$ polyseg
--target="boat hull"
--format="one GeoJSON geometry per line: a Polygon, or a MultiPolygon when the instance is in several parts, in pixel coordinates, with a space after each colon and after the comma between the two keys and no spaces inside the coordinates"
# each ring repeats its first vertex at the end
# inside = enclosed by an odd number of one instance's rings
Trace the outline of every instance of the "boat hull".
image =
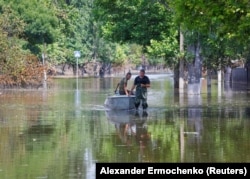
{"type": "Polygon", "coordinates": [[[105,108],[112,110],[128,110],[133,109],[135,108],[134,104],[135,100],[135,96],[133,95],[128,96],[126,95],[114,95],[112,96],[108,96],[105,101],[104,104],[105,108]]]}

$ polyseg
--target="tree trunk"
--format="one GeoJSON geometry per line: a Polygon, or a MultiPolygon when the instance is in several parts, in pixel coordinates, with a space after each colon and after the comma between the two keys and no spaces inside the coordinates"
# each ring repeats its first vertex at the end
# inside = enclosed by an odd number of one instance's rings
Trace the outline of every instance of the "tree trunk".
{"type": "Polygon", "coordinates": [[[180,66],[179,63],[174,67],[174,88],[178,89],[179,87],[179,69],[180,71],[179,66],[180,66]]]}
{"type": "Polygon", "coordinates": [[[180,31],[180,48],[181,58],[178,60],[180,60],[179,63],[179,93],[183,93],[184,91],[184,60],[182,56],[182,54],[184,51],[184,37],[182,31],[180,31]]]}
{"type": "Polygon", "coordinates": [[[231,81],[231,77],[232,69],[229,65],[228,67],[227,65],[224,78],[224,82],[226,83],[230,83],[231,81]]]}
{"type": "Polygon", "coordinates": [[[182,32],[180,29],[180,42],[179,40],[180,46],[180,52],[181,56],[177,65],[175,66],[174,71],[174,88],[179,89],[179,93],[183,93],[184,91],[184,83],[185,85],[184,80],[184,60],[182,56],[182,54],[184,51],[184,37],[182,32]]]}
{"type": "Polygon", "coordinates": [[[198,42],[195,44],[191,46],[189,46],[188,51],[194,55],[194,62],[188,64],[188,88],[187,93],[191,95],[199,95],[201,92],[201,85],[202,67],[202,60],[200,54],[200,48],[199,39],[198,42]]]}

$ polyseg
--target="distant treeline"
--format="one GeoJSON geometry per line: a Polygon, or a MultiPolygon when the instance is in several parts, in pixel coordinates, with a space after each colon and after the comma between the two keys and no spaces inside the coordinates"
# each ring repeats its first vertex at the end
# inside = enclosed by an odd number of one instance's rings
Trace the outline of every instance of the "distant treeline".
{"type": "Polygon", "coordinates": [[[35,0],[2,0],[0,5],[0,83],[4,86],[8,84],[24,87],[32,83],[41,83],[43,76],[43,71],[49,72],[56,65],[67,64],[73,67],[76,74],[76,64],[84,66],[91,62],[97,62],[103,65],[103,69],[109,70],[114,66],[122,66],[131,65],[135,67],[144,65],[157,66],[162,65],[171,68],[177,68],[179,63],[183,61],[184,68],[195,61],[195,50],[199,50],[203,69],[220,69],[231,65],[231,60],[245,62],[249,59],[250,23],[250,3],[246,1],[235,2],[226,0],[216,1],[209,1],[175,0],[159,0],[153,1],[143,0],[131,1],[109,0],[45,0],[41,1],[35,0]],[[81,55],[77,61],[74,55],[74,51],[80,51],[81,55]]]}

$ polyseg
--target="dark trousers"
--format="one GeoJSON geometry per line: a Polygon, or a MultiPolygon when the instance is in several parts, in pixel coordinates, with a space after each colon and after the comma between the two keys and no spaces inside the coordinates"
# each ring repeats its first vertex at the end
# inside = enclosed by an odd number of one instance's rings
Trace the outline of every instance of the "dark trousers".
{"type": "MultiPolygon", "coordinates": [[[[119,94],[122,95],[126,95],[125,91],[119,91],[119,94]]],[[[129,89],[128,92],[129,93],[130,93],[129,89]]],[[[133,94],[132,93],[132,95],[133,95],[133,94]]]]}
{"type": "Polygon", "coordinates": [[[122,95],[126,95],[125,91],[119,91],[119,94],[122,95]]]}

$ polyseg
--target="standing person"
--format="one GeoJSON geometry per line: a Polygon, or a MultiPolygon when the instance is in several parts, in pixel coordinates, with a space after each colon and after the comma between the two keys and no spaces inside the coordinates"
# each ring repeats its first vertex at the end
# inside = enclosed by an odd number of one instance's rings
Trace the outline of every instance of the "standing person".
{"type": "Polygon", "coordinates": [[[142,105],[143,110],[147,109],[148,106],[147,101],[147,88],[151,87],[150,86],[150,79],[145,74],[145,70],[143,69],[141,69],[138,76],[134,79],[134,83],[131,89],[130,93],[132,93],[134,89],[135,88],[136,88],[135,97],[135,106],[136,110],[138,110],[138,106],[139,107],[141,103],[142,105]]]}
{"type": "Polygon", "coordinates": [[[128,79],[129,81],[132,75],[129,71],[124,78],[122,78],[119,84],[119,94],[122,95],[127,95],[128,97],[129,93],[129,90],[127,88],[128,79]]]}

